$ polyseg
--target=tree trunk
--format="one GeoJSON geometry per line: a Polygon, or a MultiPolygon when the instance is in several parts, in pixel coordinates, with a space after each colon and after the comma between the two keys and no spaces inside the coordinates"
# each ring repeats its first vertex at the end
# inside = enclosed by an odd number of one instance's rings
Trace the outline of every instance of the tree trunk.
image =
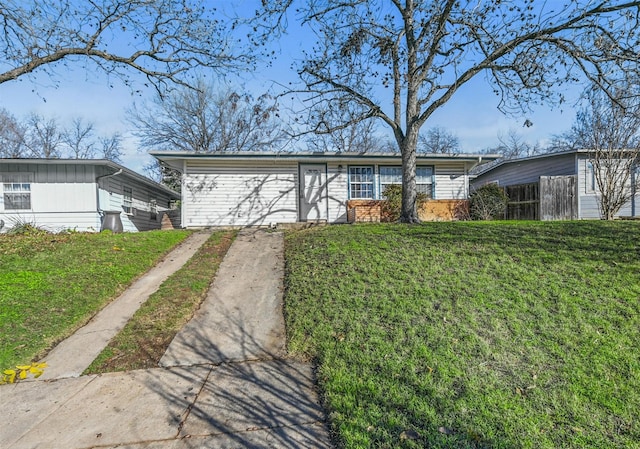
{"type": "Polygon", "coordinates": [[[401,213],[399,221],[405,223],[420,223],[417,211],[417,206],[416,201],[417,197],[416,182],[416,152],[418,137],[417,131],[410,130],[407,135],[399,142],[402,158],[402,204],[401,213]]]}

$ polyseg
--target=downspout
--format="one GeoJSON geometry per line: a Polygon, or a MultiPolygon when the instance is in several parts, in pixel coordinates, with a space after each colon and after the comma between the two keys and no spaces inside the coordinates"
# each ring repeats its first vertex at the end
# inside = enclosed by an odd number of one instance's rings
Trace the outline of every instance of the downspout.
{"type": "Polygon", "coordinates": [[[100,205],[99,186],[100,179],[101,180],[110,177],[116,176],[122,173],[124,169],[120,168],[116,172],[109,174],[99,176],[95,178],[96,182],[96,199],[97,211],[100,216],[102,216],[103,212],[100,205]]]}

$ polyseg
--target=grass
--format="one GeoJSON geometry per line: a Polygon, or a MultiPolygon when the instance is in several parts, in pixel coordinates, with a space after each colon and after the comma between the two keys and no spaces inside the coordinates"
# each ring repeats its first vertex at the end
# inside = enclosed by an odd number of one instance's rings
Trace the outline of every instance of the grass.
{"type": "Polygon", "coordinates": [[[0,235],[0,369],[40,359],[52,347],[87,322],[92,316],[140,275],[151,267],[173,247],[189,235],[187,231],[153,231],[141,233],[114,234],[109,232],[52,234],[35,230],[19,235],[0,235]]]}
{"type": "Polygon", "coordinates": [[[291,233],[286,236],[286,283],[285,312],[290,352],[316,360],[320,387],[338,446],[350,448],[640,448],[640,222],[596,222],[549,223],[434,223],[416,226],[390,225],[334,226],[291,233]]]}
{"type": "Polygon", "coordinates": [[[184,266],[165,281],[161,286],[140,308],[124,328],[108,345],[84,373],[91,374],[157,367],[158,363],[177,332],[187,323],[206,296],[210,284],[213,280],[218,267],[236,235],[235,231],[214,233],[184,266]]]}

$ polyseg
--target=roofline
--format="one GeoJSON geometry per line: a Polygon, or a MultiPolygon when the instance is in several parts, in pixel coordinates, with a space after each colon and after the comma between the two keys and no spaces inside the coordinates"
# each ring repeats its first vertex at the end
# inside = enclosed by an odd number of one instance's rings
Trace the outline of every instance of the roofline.
{"type": "Polygon", "coordinates": [[[499,161],[494,165],[479,173],[475,174],[476,178],[494,170],[502,166],[511,164],[516,163],[525,162],[533,160],[553,157],[564,156],[574,154],[586,154],[594,151],[587,149],[580,148],[582,149],[573,149],[554,152],[544,153],[520,158],[510,159],[504,159],[499,161]]]}
{"type": "MultiPolygon", "coordinates": [[[[353,153],[307,152],[267,153],[249,152],[243,153],[239,152],[231,153],[201,153],[177,151],[150,151],[149,154],[160,160],[169,160],[174,159],[187,160],[204,159],[238,161],[261,160],[272,160],[305,161],[309,160],[320,161],[335,161],[361,159],[366,160],[378,160],[380,161],[401,159],[401,155],[397,153],[353,153]]],[[[485,160],[497,160],[501,155],[493,154],[467,154],[463,153],[453,154],[433,154],[418,154],[416,159],[421,161],[430,160],[459,160],[473,162],[485,160]]]]}
{"type": "Polygon", "coordinates": [[[179,193],[122,165],[106,159],[56,159],[34,158],[0,158],[0,163],[21,164],[37,164],[60,165],[64,164],[77,165],[87,165],[104,166],[113,169],[114,171],[122,170],[123,173],[145,184],[164,191],[169,194],[178,198],[182,197],[179,193]]]}

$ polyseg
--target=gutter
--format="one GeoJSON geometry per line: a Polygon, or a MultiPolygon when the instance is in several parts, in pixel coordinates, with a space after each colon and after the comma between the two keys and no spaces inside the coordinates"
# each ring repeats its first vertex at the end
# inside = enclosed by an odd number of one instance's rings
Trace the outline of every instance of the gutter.
{"type": "Polygon", "coordinates": [[[102,216],[103,212],[100,205],[99,186],[100,179],[101,180],[110,177],[116,176],[121,174],[123,171],[122,167],[115,172],[110,174],[104,175],[99,176],[95,178],[96,182],[96,199],[97,211],[100,216],[102,216]]]}

